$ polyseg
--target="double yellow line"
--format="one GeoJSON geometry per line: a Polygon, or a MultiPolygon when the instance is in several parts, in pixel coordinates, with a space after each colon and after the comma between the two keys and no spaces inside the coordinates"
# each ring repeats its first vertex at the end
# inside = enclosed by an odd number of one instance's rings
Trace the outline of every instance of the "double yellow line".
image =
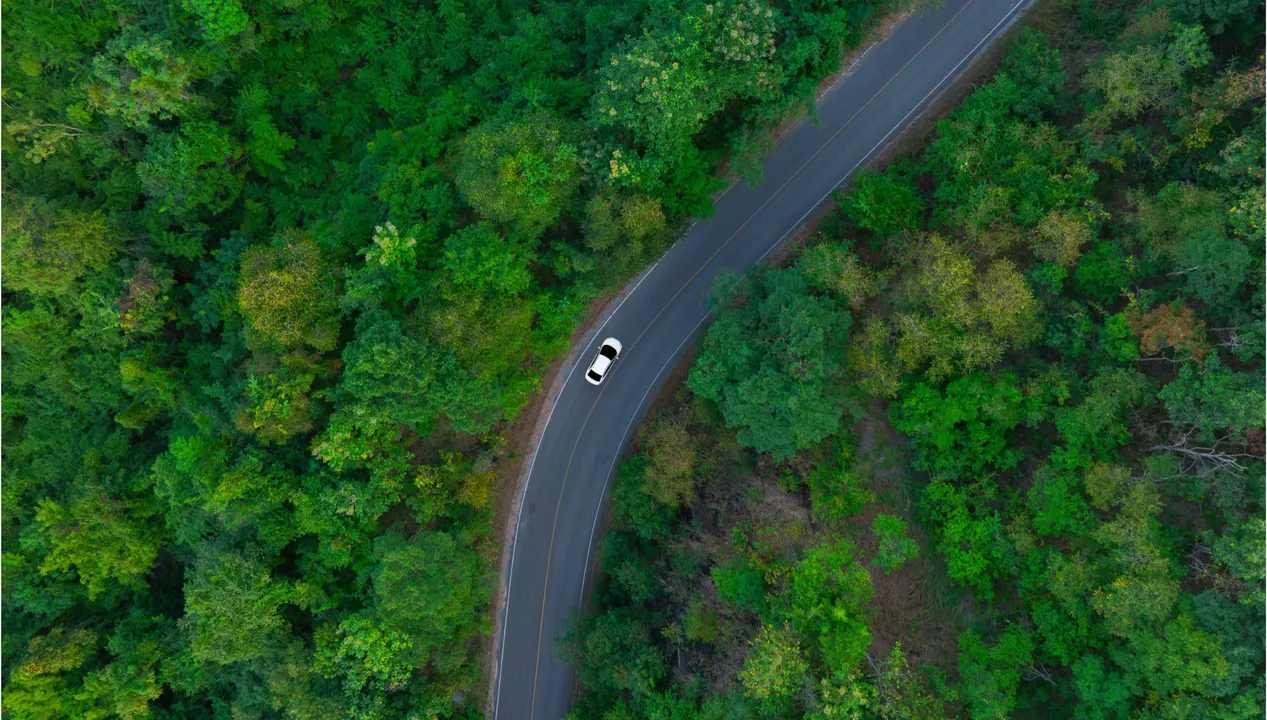
{"type": "MultiPolygon", "coordinates": [[[[968,0],[961,9],[957,12],[862,106],[843,124],[736,229],[681,286],[662,307],[625,352],[627,357],[665,311],[731,241],[811,162],[830,144],[912,63],[972,4],[973,0],[968,0]]],[[[536,655],[534,661],[533,689],[530,714],[530,720],[535,720],[535,703],[544,625],[544,619],[554,541],[561,504],[575,454],[590,419],[608,385],[604,385],[600,390],[586,416],[578,433],[568,460],[554,515],[547,558],[546,574],[543,589],[536,655]]]]}

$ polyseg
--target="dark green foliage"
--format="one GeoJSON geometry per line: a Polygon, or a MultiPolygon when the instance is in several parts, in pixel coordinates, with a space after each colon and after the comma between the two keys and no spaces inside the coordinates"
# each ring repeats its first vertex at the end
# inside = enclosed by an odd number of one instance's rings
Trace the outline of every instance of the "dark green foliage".
{"type": "Polygon", "coordinates": [[[910,178],[911,168],[904,164],[894,164],[881,173],[866,169],[861,170],[853,175],[850,189],[844,198],[841,208],[846,217],[861,228],[872,231],[878,238],[885,239],[917,229],[921,225],[925,204],[910,178]]]}
{"type": "Polygon", "coordinates": [[[756,613],[763,612],[766,606],[766,587],[764,579],[759,571],[751,567],[746,558],[742,556],[736,556],[728,564],[715,566],[710,573],[717,588],[718,594],[725,603],[738,609],[756,613]]]}
{"type": "MultiPolygon", "coordinates": [[[[490,503],[502,424],[518,416],[588,303],[664,251],[689,213],[708,215],[723,156],[751,180],[769,129],[799,110],[894,4],[874,1],[500,4],[476,0],[437,4],[201,1],[67,4],[16,0],[5,5],[3,496],[5,716],[21,718],[322,718],[475,717],[481,636],[488,631],[490,503]]],[[[700,418],[669,425],[616,478],[597,609],[571,636],[588,716],[748,718],[762,710],[909,715],[900,662],[868,663],[865,574],[836,537],[867,504],[870,458],[813,446],[840,430],[847,396],[886,397],[923,470],[909,494],[981,632],[964,640],[958,696],[968,713],[1087,718],[1261,716],[1263,581],[1262,475],[1263,144],[1261,2],[1076,2],[1035,14],[1054,33],[1017,32],[994,77],[941,122],[929,148],[883,172],[859,174],[834,235],[785,269],[760,276],[710,331],[691,385],[749,446],[788,463],[748,469],[808,492],[733,499],[694,456],[734,442],[725,429],[700,440],[700,418]],[[1182,319],[1183,340],[1134,319],[1182,319]],[[851,343],[844,306],[866,319],[851,343]],[[860,227],[874,242],[855,254],[860,227]],[[938,236],[917,235],[930,216],[938,236]]]]}
{"type": "MultiPolygon", "coordinates": [[[[708,578],[676,571],[641,608],[673,609],[659,646],[689,668],[643,699],[629,693],[586,707],[587,717],[685,717],[933,718],[944,710],[895,647],[888,660],[870,637],[926,643],[925,612],[958,634],[958,667],[925,668],[930,686],[971,718],[1257,718],[1264,702],[1263,373],[1262,366],[1263,136],[1261,38],[1239,29],[1262,20],[1261,4],[1108,1],[1053,4],[1035,10],[1035,24],[1060,30],[1052,39],[1026,28],[1015,34],[994,78],[941,121],[931,145],[882,173],[860,173],[838,216],[791,264],[812,288],[848,305],[863,327],[848,346],[848,374],[823,384],[846,398],[871,396],[862,408],[847,404],[853,438],[839,432],[817,447],[783,440],[785,463],[747,462],[744,483],[719,477],[693,484],[694,500],[677,509],[673,557],[696,553],[713,559],[708,578]],[[954,598],[919,604],[919,623],[887,604],[869,616],[870,578],[837,533],[858,533],[872,516],[876,595],[891,599],[931,565],[954,581],[954,598]],[[909,500],[932,540],[933,562],[916,559],[903,517],[909,500]],[[907,438],[911,468],[894,468],[880,412],[907,438]],[[912,166],[930,203],[937,234],[917,234],[924,202],[907,173],[912,166]],[[778,520],[778,508],[800,500],[798,520],[778,520]],[[854,254],[861,236],[886,239],[854,254]]],[[[789,375],[777,349],[785,316],[759,277],[711,329],[688,386],[707,397],[746,445],[802,424],[781,414],[784,394],[747,392],[748,378],[789,375]]],[[[829,333],[831,313],[797,314],[829,333]]],[[[629,496],[625,512],[646,513],[641,494],[629,496]]]]}
{"type": "Polygon", "coordinates": [[[638,695],[650,692],[665,675],[668,669],[660,649],[655,646],[651,631],[653,618],[629,608],[621,608],[599,614],[578,616],[575,626],[562,640],[561,657],[578,670],[581,683],[589,691],[601,697],[609,698],[627,693],[638,695]]]}
{"type": "Polygon", "coordinates": [[[972,631],[965,632],[960,639],[959,671],[962,677],[964,698],[970,715],[974,720],[982,720],[1009,716],[1016,706],[1016,696],[1022,673],[1032,663],[1033,643],[1028,633],[1018,627],[1010,627],[989,647],[972,631]]]}
{"type": "Polygon", "coordinates": [[[917,445],[916,468],[970,481],[990,471],[1008,469],[1017,463],[1016,453],[1008,449],[1008,433],[1020,423],[1022,396],[1015,377],[1009,373],[993,379],[981,372],[950,382],[943,393],[924,382],[910,389],[901,404],[894,407],[892,420],[896,428],[911,435],[917,445]]]}
{"type": "Polygon", "coordinates": [[[718,403],[728,426],[737,429],[740,443],[781,460],[823,439],[837,428],[842,413],[841,404],[832,384],[841,377],[841,360],[851,318],[831,300],[811,293],[800,273],[794,270],[771,270],[763,273],[745,289],[738,306],[722,312],[703,339],[701,354],[687,381],[691,389],[702,397],[718,403]]]}

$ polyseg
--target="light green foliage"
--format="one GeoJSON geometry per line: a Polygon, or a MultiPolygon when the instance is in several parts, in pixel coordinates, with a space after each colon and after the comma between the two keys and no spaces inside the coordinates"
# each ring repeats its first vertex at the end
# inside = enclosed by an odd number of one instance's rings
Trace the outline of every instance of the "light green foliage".
{"type": "Polygon", "coordinates": [[[1097,174],[1073,154],[1071,144],[1060,140],[1054,127],[1044,123],[1035,124],[1036,116],[1049,108],[1064,82],[1057,56],[1045,47],[1045,37],[1038,33],[1023,33],[1010,51],[1018,60],[1004,59],[1005,69],[992,81],[965,99],[962,107],[938,125],[938,138],[929,146],[924,163],[937,180],[934,215],[948,225],[962,227],[970,233],[985,233],[1005,222],[1032,227],[1053,211],[1081,207],[1091,195],[1097,174]],[[1023,119],[1015,113],[1023,113],[1030,119],[1023,119]]]}
{"type": "Polygon", "coordinates": [[[1085,219],[1070,211],[1052,211],[1037,226],[1035,234],[1030,237],[1031,247],[1038,258],[1062,267],[1070,267],[1076,262],[1081,253],[1081,249],[1089,240],[1091,235],[1090,228],[1085,219]]]}
{"type": "Polygon", "coordinates": [[[859,679],[855,674],[841,678],[834,677],[821,679],[815,697],[814,712],[804,715],[808,720],[862,720],[869,717],[868,711],[876,702],[876,687],[859,679]]]}
{"type": "Polygon", "coordinates": [[[1071,469],[1089,467],[1093,461],[1105,461],[1113,459],[1116,449],[1129,439],[1130,434],[1124,418],[1132,406],[1143,399],[1148,387],[1148,380],[1140,373],[1132,369],[1113,369],[1099,374],[1090,381],[1088,389],[1080,405],[1057,409],[1055,423],[1062,436],[1063,446],[1053,454],[1053,459],[1058,466],[1071,469]]]}
{"type": "Polygon", "coordinates": [[[1006,629],[991,646],[987,646],[976,633],[967,630],[960,638],[959,670],[962,677],[964,697],[970,717],[974,720],[995,720],[1009,717],[1016,706],[1016,697],[1023,673],[1033,662],[1033,642],[1029,633],[1018,627],[1013,626],[1006,629]]]}
{"type": "Polygon", "coordinates": [[[990,499],[990,488],[981,484],[962,489],[936,478],[923,490],[922,515],[938,529],[935,539],[938,549],[946,558],[948,576],[962,584],[972,587],[979,596],[989,598],[993,596],[993,580],[1007,572],[1003,562],[1008,559],[1011,549],[1004,538],[1003,525],[998,514],[988,503],[990,499]]]}
{"type": "Polygon", "coordinates": [[[901,365],[896,359],[893,344],[893,331],[889,324],[877,316],[871,315],[865,318],[861,332],[852,337],[847,353],[847,367],[851,374],[856,377],[859,388],[869,394],[881,397],[891,398],[897,394],[901,375],[901,365]]]}
{"type": "Polygon", "coordinates": [[[25,661],[18,667],[12,669],[5,692],[4,711],[18,720],[54,720],[81,711],[80,703],[68,693],[67,681],[61,675],[79,668],[97,650],[97,634],[88,630],[80,629],[69,631],[61,627],[55,627],[47,634],[33,638],[28,645],[25,661]]]}
{"type": "Polygon", "coordinates": [[[1100,510],[1108,510],[1118,502],[1122,496],[1130,479],[1130,472],[1126,467],[1104,463],[1095,463],[1087,471],[1083,481],[1085,491],[1093,506],[1100,510]]]}
{"type": "Polygon", "coordinates": [[[1225,209],[1217,193],[1200,188],[1192,184],[1172,182],[1161,189],[1154,198],[1133,191],[1129,196],[1139,207],[1135,217],[1141,242],[1150,249],[1160,254],[1174,254],[1187,238],[1203,230],[1223,228],[1225,209]]]}
{"type": "Polygon", "coordinates": [[[1107,317],[1100,335],[1100,347],[1109,358],[1117,362],[1125,364],[1134,362],[1140,358],[1139,347],[1131,332],[1130,323],[1125,313],[1118,313],[1107,317]]]}
{"type": "Polygon", "coordinates": [[[1090,75],[1092,86],[1102,94],[1105,100],[1103,111],[1108,117],[1132,116],[1161,104],[1169,95],[1177,90],[1181,82],[1183,67],[1176,59],[1154,46],[1141,46],[1129,51],[1121,51],[1106,56],[1090,75]]]}
{"type": "Polygon", "coordinates": [[[715,566],[711,571],[711,577],[717,588],[718,594],[724,602],[739,609],[751,612],[760,612],[765,609],[767,590],[764,578],[758,570],[752,567],[744,556],[736,556],[725,564],[715,566]]]}
{"type": "Polygon", "coordinates": [[[480,420],[480,407],[463,403],[467,380],[449,356],[403,332],[401,325],[382,310],[363,314],[358,321],[354,340],[346,346],[343,356],[345,370],[336,395],[335,412],[326,431],[314,446],[313,452],[337,470],[369,464],[380,472],[397,473],[404,471],[404,448],[399,445],[402,427],[421,433],[427,432],[440,414],[444,413],[465,429],[480,420]]]}
{"type": "Polygon", "coordinates": [[[646,490],[656,502],[674,508],[690,502],[693,496],[695,477],[695,467],[699,459],[700,450],[697,443],[684,423],[678,418],[662,414],[652,422],[643,439],[643,445],[650,461],[646,471],[646,490]]]}
{"type": "Polygon", "coordinates": [[[701,353],[687,381],[690,388],[699,395],[718,403],[729,427],[737,428],[740,443],[783,460],[830,435],[838,425],[842,410],[832,385],[841,374],[841,355],[851,318],[831,300],[811,294],[801,274],[794,270],[770,270],[753,281],[740,305],[723,311],[704,337],[701,353]]]}
{"type": "Polygon", "coordinates": [[[246,322],[248,342],[262,349],[291,350],[305,345],[322,352],[332,350],[337,344],[338,324],[335,316],[337,283],[317,244],[304,234],[292,233],[281,236],[279,244],[252,247],[243,252],[236,296],[246,322]]]}
{"type": "Polygon", "coordinates": [[[381,675],[384,683],[390,685],[401,681],[417,670],[430,667],[449,673],[467,661],[464,645],[480,633],[487,632],[487,620],[480,609],[487,600],[482,564],[468,544],[446,532],[422,532],[410,540],[394,530],[375,539],[372,577],[374,602],[372,612],[343,621],[338,632],[344,639],[337,651],[349,677],[381,675]],[[379,653],[383,655],[384,670],[380,670],[379,653]],[[400,678],[392,678],[394,672],[402,673],[400,678]]]}
{"type": "MultiPolygon", "coordinates": [[[[775,18],[773,10],[760,0],[693,2],[661,32],[650,32],[629,41],[613,52],[601,67],[592,109],[598,125],[626,129],[660,156],[671,158],[730,100],[743,97],[770,97],[782,78],[774,57],[775,18]]],[[[608,180],[619,180],[629,172],[615,155],[608,180]]]]}
{"type": "Polygon", "coordinates": [[[248,26],[250,19],[239,3],[234,0],[182,0],[181,4],[184,9],[199,18],[201,26],[208,40],[218,43],[222,43],[243,32],[248,26]]]}
{"type": "Polygon", "coordinates": [[[238,416],[237,427],[241,430],[254,433],[263,442],[284,442],[297,435],[306,433],[313,427],[309,392],[316,377],[314,364],[300,353],[283,358],[280,365],[261,375],[249,376],[247,386],[247,405],[238,416]]]}
{"type": "Polygon", "coordinates": [[[763,626],[760,633],[750,646],[739,679],[747,695],[757,701],[762,707],[775,710],[783,706],[802,686],[809,668],[808,664],[794,634],[784,628],[763,626]]]}
{"type": "Polygon", "coordinates": [[[1213,558],[1228,569],[1232,575],[1245,583],[1240,595],[1241,602],[1260,609],[1264,606],[1264,579],[1267,575],[1267,552],[1264,548],[1264,518],[1248,518],[1242,522],[1235,522],[1222,534],[1209,533],[1208,538],[1213,558]]]}
{"type": "Polygon", "coordinates": [[[902,650],[902,643],[897,641],[883,664],[875,683],[876,698],[875,711],[880,720],[940,720],[945,717],[944,703],[927,689],[924,678],[914,671],[902,650]]]}
{"type": "Polygon", "coordinates": [[[934,234],[912,248],[914,269],[900,291],[899,310],[892,320],[896,336],[896,355],[906,369],[928,368],[925,373],[931,380],[945,377],[954,372],[971,372],[997,363],[1009,347],[1026,343],[1032,330],[1035,301],[1023,277],[1008,260],[997,260],[980,274],[958,246],[934,234]]]}
{"type": "Polygon", "coordinates": [[[839,524],[861,511],[864,505],[875,498],[864,488],[862,481],[850,468],[854,453],[845,440],[839,437],[826,443],[827,455],[809,475],[807,481],[810,493],[811,507],[816,521],[839,524]]]}
{"type": "Polygon", "coordinates": [[[51,547],[41,567],[43,573],[74,569],[92,598],[99,596],[116,582],[135,589],[142,589],[158,554],[162,539],[161,534],[147,522],[154,512],[146,503],[137,501],[121,501],[107,495],[100,487],[89,486],[84,488],[82,494],[66,507],[49,498],[40,503],[35,518],[48,537],[51,547]]]}
{"type": "Polygon", "coordinates": [[[111,117],[117,117],[131,127],[148,128],[155,119],[166,120],[185,114],[196,99],[191,87],[198,75],[194,64],[177,52],[170,41],[154,36],[146,36],[139,26],[131,25],[105,45],[104,51],[91,59],[91,74],[84,86],[89,107],[111,117]]]}
{"type": "MultiPolygon", "coordinates": [[[[270,106],[273,101],[269,93],[262,85],[257,83],[246,86],[238,95],[238,118],[245,126],[249,138],[245,145],[245,154],[263,176],[277,170],[286,170],[285,155],[297,146],[297,141],[289,134],[279,130],[270,112],[270,106]]],[[[248,18],[233,0],[195,0],[199,2],[214,3],[215,12],[228,22],[220,28],[231,30],[237,26],[235,21],[241,21],[243,29],[248,18]]]]}
{"type": "MultiPolygon", "coordinates": [[[[4,57],[4,715],[21,718],[465,718],[479,712],[479,662],[490,590],[490,504],[498,470],[513,464],[497,428],[521,412],[592,299],[645,267],[719,190],[721,162],[751,181],[774,129],[812,103],[818,84],[903,4],[587,0],[510,8],[482,0],[365,3],[291,2],[68,3],[5,0],[4,57]]],[[[1117,719],[1261,717],[1262,697],[1261,401],[1263,156],[1261,2],[1059,2],[1021,20],[1053,29],[1052,41],[1019,26],[998,67],[902,166],[860,176],[832,243],[788,260],[805,287],[757,289],[713,349],[715,393],[627,464],[611,489],[614,531],[603,543],[604,572],[567,657],[582,675],[576,718],[743,718],[768,714],[900,718],[938,716],[920,678],[966,710],[1012,706],[1011,715],[1117,719]],[[867,499],[864,482],[895,507],[915,498],[939,558],[919,568],[934,589],[943,564],[965,598],[932,606],[919,627],[878,614],[879,655],[861,661],[868,624],[858,564],[816,562],[867,499]],[[1017,376],[1021,399],[982,388],[983,405],[948,426],[926,408],[911,414],[917,453],[955,467],[909,485],[901,447],[863,458],[813,446],[848,418],[864,444],[893,442],[879,414],[926,384],[948,411],[972,398],[948,386],[992,365],[1017,376]],[[1006,666],[993,640],[965,661],[971,688],[920,664],[944,665],[945,610],[961,606],[984,638],[1031,632],[1031,664],[1006,666]],[[802,668],[763,705],[738,677],[759,622],[797,641],[775,668],[802,668]],[[790,458],[776,467],[733,448],[733,422],[747,444],[790,458]],[[859,313],[860,333],[846,342],[840,306],[859,313]],[[953,436],[944,460],[924,432],[953,436]],[[898,638],[911,659],[882,653],[898,638]],[[805,483],[781,493],[772,477],[805,483]]]]}
{"type": "Polygon", "coordinates": [[[1041,536],[1054,536],[1061,537],[1078,536],[1094,526],[1094,519],[1080,491],[1079,474],[1072,472],[1061,472],[1045,467],[1034,473],[1034,483],[1027,494],[1026,500],[1033,513],[1032,521],[1034,530],[1041,536]]]}
{"type": "Polygon", "coordinates": [[[287,624],[281,613],[281,605],[287,601],[289,592],[252,553],[209,545],[199,557],[185,584],[185,622],[192,632],[192,650],[196,658],[209,663],[228,664],[250,660],[272,653],[287,629],[287,624]]]}
{"type": "Polygon", "coordinates": [[[883,569],[887,575],[898,569],[908,560],[918,556],[918,543],[907,535],[908,529],[905,521],[893,515],[883,513],[877,514],[873,522],[873,530],[877,543],[876,554],[872,564],[883,569]]]}
{"type": "Polygon", "coordinates": [[[556,218],[577,188],[580,176],[576,145],[567,123],[546,115],[534,115],[511,123],[485,125],[473,130],[464,141],[456,179],[457,186],[475,209],[495,221],[516,226],[531,234],[539,232],[556,218]]]}
{"type": "Polygon", "coordinates": [[[446,239],[442,265],[455,284],[480,291],[516,294],[525,290],[532,280],[527,267],[528,247],[521,243],[503,236],[492,223],[481,222],[469,226],[446,239]]]}
{"type": "Polygon", "coordinates": [[[832,294],[855,311],[861,311],[867,301],[881,290],[883,279],[863,263],[841,243],[820,243],[805,251],[798,260],[796,267],[815,290],[832,294]]]}
{"type": "Polygon", "coordinates": [[[784,607],[779,611],[794,630],[812,647],[830,670],[836,673],[845,674],[855,670],[871,641],[865,608],[874,595],[869,572],[857,561],[855,548],[844,540],[834,540],[811,548],[793,570],[788,583],[784,607]]]}
{"type": "Polygon", "coordinates": [[[70,209],[55,210],[42,200],[11,196],[6,201],[3,222],[3,264],[4,284],[7,288],[43,295],[64,295],[72,289],[75,282],[86,274],[102,271],[117,252],[103,214],[99,212],[85,213],[70,209]]]}
{"type": "Polygon", "coordinates": [[[662,249],[669,237],[667,223],[661,201],[657,198],[606,186],[586,204],[585,242],[588,247],[600,255],[599,270],[610,267],[614,272],[624,273],[635,269],[638,263],[647,261],[652,254],[662,249]]]}

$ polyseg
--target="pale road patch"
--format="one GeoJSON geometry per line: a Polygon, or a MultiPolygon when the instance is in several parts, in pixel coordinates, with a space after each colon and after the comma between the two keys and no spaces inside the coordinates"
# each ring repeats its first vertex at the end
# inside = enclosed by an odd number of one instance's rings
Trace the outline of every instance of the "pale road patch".
{"type": "MultiPolygon", "coordinates": [[[[628,283],[618,296],[608,303],[596,325],[574,344],[565,357],[541,405],[532,434],[527,444],[531,449],[527,469],[518,480],[502,534],[502,547],[497,590],[493,600],[494,619],[488,675],[489,682],[485,708],[486,717],[492,717],[496,706],[496,691],[499,686],[505,605],[510,589],[510,570],[513,565],[516,533],[519,525],[522,502],[531,479],[533,464],[557,400],[577,367],[578,358],[585,352],[624,303],[659,264],[658,260],[628,283]]],[[[906,12],[883,22],[871,42],[844,59],[849,64],[827,80],[816,94],[816,99],[824,98],[850,76],[853,69],[876,45],[883,41],[912,14],[906,12]]],[[[952,86],[959,77],[969,72],[989,47],[1002,38],[1035,0],[1021,0],[1009,15],[1001,30],[987,42],[983,40],[965,60],[937,88],[938,96],[952,86]]],[[[774,142],[808,118],[802,117],[785,124],[776,130],[774,142]]],[[[762,260],[805,222],[803,217],[768,249],[762,260]]],[[[596,514],[591,532],[590,546],[592,550],[598,519],[596,514]]],[[[930,105],[916,115],[917,119],[933,109],[930,105]]],[[[735,180],[717,198],[742,181],[735,180]]],[[[903,127],[912,120],[909,115],[903,121],[903,127]]],[[[892,132],[884,142],[892,143],[892,132]]],[[[680,236],[685,237],[693,223],[680,236]]],[[[874,156],[877,146],[867,156],[874,156]]],[[[591,563],[587,559],[585,573],[591,563]]],[[[919,105],[928,101],[927,96],[919,105]]]]}

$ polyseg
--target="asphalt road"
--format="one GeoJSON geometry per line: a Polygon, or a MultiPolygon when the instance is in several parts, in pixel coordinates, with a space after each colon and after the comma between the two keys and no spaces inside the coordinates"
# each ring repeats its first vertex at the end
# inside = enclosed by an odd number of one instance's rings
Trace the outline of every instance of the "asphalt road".
{"type": "Polygon", "coordinates": [[[717,201],[715,216],[699,222],[647,273],[594,334],[570,371],[552,410],[528,474],[514,539],[499,649],[499,670],[494,692],[494,720],[557,720],[567,715],[571,702],[573,670],[559,662],[555,646],[569,613],[582,604],[607,485],[627,443],[666,374],[708,318],[706,303],[713,276],[725,269],[741,272],[761,261],[828,201],[831,193],[890,140],[995,37],[1007,27],[1022,5],[1015,0],[946,0],[942,11],[908,19],[885,41],[868,50],[847,76],[818,100],[818,125],[802,122],[786,133],[764,165],[764,183],[757,189],[736,184],[717,201]],[[600,388],[580,378],[604,337],[615,336],[625,345],[622,355],[600,388]]]}

